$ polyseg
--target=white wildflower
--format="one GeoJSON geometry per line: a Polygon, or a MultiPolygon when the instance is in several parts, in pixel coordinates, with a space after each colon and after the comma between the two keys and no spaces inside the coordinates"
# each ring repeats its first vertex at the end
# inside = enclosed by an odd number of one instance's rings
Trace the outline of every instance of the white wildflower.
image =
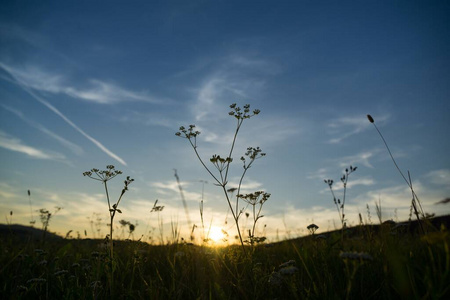
{"type": "Polygon", "coordinates": [[[41,284],[46,282],[46,279],[42,278],[33,278],[29,280],[28,279],[27,284],[36,283],[41,284]]]}
{"type": "Polygon", "coordinates": [[[298,273],[298,268],[294,266],[288,266],[286,267],[285,267],[279,270],[279,273],[282,275],[292,275],[296,273],[297,271],[298,273]]]}
{"type": "Polygon", "coordinates": [[[283,268],[295,265],[296,264],[295,260],[290,260],[286,262],[279,265],[280,268],[283,268]]]}

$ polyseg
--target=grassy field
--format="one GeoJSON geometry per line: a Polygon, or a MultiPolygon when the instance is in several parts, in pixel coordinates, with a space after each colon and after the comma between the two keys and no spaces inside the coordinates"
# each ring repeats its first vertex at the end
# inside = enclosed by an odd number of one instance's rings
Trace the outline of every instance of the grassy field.
{"type": "MultiPolygon", "coordinates": [[[[172,228],[175,242],[153,245],[137,241],[117,239],[118,232],[114,232],[114,218],[121,212],[119,205],[133,179],[127,176],[118,199],[109,197],[108,181],[123,173],[110,164],[105,170],[93,169],[82,173],[86,177],[102,183],[109,212],[109,233],[106,240],[65,239],[56,237],[47,232],[51,216],[56,213],[41,208],[40,217],[44,231],[28,231],[9,225],[1,227],[0,274],[1,278],[0,299],[450,299],[450,283],[449,216],[436,218],[424,212],[412,185],[411,177],[400,170],[384,138],[369,114],[367,120],[375,126],[394,164],[413,194],[410,217],[416,216],[415,220],[399,224],[386,222],[378,226],[364,224],[360,215],[360,226],[347,228],[345,209],[347,181],[357,167],[350,166],[342,176],[343,194],[341,198],[336,197],[332,179],[324,180],[329,188],[341,222],[341,230],[318,235],[314,224],[308,225],[309,237],[267,244],[264,236],[257,236],[257,221],[263,217],[262,207],[272,194],[263,191],[241,194],[241,186],[247,172],[254,162],[266,155],[259,147],[249,147],[240,160],[242,173],[238,187],[228,187],[228,177],[236,139],[243,122],[259,114],[259,109],[251,110],[247,103],[242,108],[232,103],[229,114],[237,124],[227,157],[212,155],[208,162],[199,155],[197,138],[200,134],[195,125],[181,126],[175,135],[186,140],[203,167],[222,191],[235,225],[238,244],[224,247],[212,247],[208,244],[179,243],[179,231],[172,228]],[[245,230],[240,221],[244,215],[253,221],[252,230],[245,230]]],[[[186,213],[186,218],[190,224],[185,199],[176,170],[175,174],[186,213]]],[[[382,221],[381,202],[376,204],[378,219],[382,221]]],[[[159,212],[164,209],[156,201],[152,211],[159,212]]],[[[199,206],[203,228],[203,199],[199,206]]],[[[132,233],[135,225],[125,221],[132,233]]],[[[196,241],[204,238],[190,236],[196,241]]]]}
{"type": "Polygon", "coordinates": [[[441,217],[424,223],[426,234],[416,223],[388,224],[377,226],[361,226],[345,229],[343,237],[339,231],[269,244],[247,247],[247,256],[240,245],[223,247],[210,247],[185,243],[160,245],[152,245],[135,241],[114,241],[115,256],[111,261],[108,251],[108,244],[101,240],[57,239],[48,236],[45,241],[35,235],[9,230],[4,225],[1,236],[0,273],[1,278],[0,299],[243,299],[450,299],[450,259],[448,225],[448,217],[441,217]]]}

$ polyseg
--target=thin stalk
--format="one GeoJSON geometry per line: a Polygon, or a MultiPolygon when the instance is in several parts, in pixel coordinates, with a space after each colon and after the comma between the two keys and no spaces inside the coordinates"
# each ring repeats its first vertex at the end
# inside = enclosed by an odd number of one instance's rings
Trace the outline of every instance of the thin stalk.
{"type": "MultiPolygon", "coordinates": [[[[232,153],[234,149],[235,142],[237,138],[237,135],[242,124],[244,119],[237,119],[238,123],[234,136],[231,148],[230,147],[230,152],[228,156],[229,157],[231,157],[232,153]]],[[[227,164],[225,176],[225,181],[226,181],[228,174],[229,166],[231,162],[229,161],[227,164]]]]}
{"type": "Polygon", "coordinates": [[[419,198],[418,197],[415,193],[411,184],[405,176],[399,167],[395,160],[387,143],[380,131],[374,122],[371,122],[374,126],[381,138],[396,168],[404,180],[411,190],[411,193],[412,191],[414,197],[420,202],[419,198]]]}
{"type": "Polygon", "coordinates": [[[110,246],[110,253],[111,261],[113,258],[113,224],[114,214],[111,210],[111,208],[108,190],[107,185],[107,181],[105,180],[103,181],[107,198],[108,205],[110,217],[110,237],[109,235],[110,241],[109,240],[110,246]]]}
{"type": "Polygon", "coordinates": [[[238,218],[237,218],[235,213],[233,210],[230,199],[229,199],[225,186],[222,186],[224,192],[230,209],[234,220],[236,225],[237,230],[241,245],[245,255],[247,258],[247,253],[242,237],[238,223],[238,218]]]}
{"type": "MultiPolygon", "coordinates": [[[[245,168],[243,173],[240,179],[237,191],[236,198],[236,212],[240,211],[238,209],[239,199],[238,195],[240,195],[240,191],[243,179],[245,175],[247,170],[249,169],[247,168],[245,168]]],[[[238,219],[240,215],[239,213],[238,217],[238,219]]]]}
{"type": "Polygon", "coordinates": [[[176,169],[174,169],[174,175],[176,179],[180,194],[185,212],[186,217],[189,229],[191,226],[191,222],[187,205],[184,195],[183,191],[178,174],[176,169]]]}
{"type": "Polygon", "coordinates": [[[334,201],[338,212],[339,217],[340,217],[342,223],[341,213],[338,205],[339,204],[337,204],[335,195],[333,190],[330,184],[329,187],[332,194],[333,198],[334,201]]]}
{"type": "Polygon", "coordinates": [[[220,186],[223,183],[216,178],[216,177],[209,169],[205,164],[201,158],[197,150],[195,145],[192,143],[190,139],[188,139],[193,148],[196,155],[199,160],[203,166],[213,178],[220,186]]]}
{"type": "Polygon", "coordinates": [[[105,180],[103,180],[104,185],[106,193],[108,205],[108,208],[111,209],[110,201],[109,196],[107,185],[107,181],[105,180]]]}

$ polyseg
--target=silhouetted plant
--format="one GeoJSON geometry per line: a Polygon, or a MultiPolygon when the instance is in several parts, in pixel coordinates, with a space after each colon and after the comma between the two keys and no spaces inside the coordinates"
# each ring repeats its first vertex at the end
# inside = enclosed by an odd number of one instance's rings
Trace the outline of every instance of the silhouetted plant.
{"type": "Polygon", "coordinates": [[[314,236],[316,230],[319,228],[316,224],[313,223],[309,225],[308,224],[307,228],[311,234],[312,235],[314,236]]]}
{"type": "Polygon", "coordinates": [[[92,233],[94,238],[100,238],[102,235],[101,231],[102,221],[101,214],[99,213],[95,213],[95,211],[92,215],[92,217],[87,217],[87,218],[89,221],[92,233]],[[95,230],[94,228],[95,226],[95,230]]]}
{"type": "Polygon", "coordinates": [[[39,210],[40,215],[40,219],[43,226],[42,228],[43,232],[42,242],[44,243],[45,241],[46,234],[49,226],[51,217],[62,209],[62,207],[55,207],[55,210],[53,214],[49,211],[44,208],[43,208],[39,210]]]}
{"type": "Polygon", "coordinates": [[[412,182],[409,171],[408,172],[408,180],[401,170],[398,165],[394,158],[392,153],[384,137],[381,132],[376,125],[374,120],[372,116],[371,115],[367,115],[367,117],[370,123],[372,123],[382,140],[396,168],[410,189],[412,194],[411,211],[411,213],[414,209],[414,214],[415,214],[423,231],[424,231],[419,215],[420,214],[424,220],[426,219],[426,215],[421,205],[421,203],[418,197],[413,188],[412,183],[412,182]]]}
{"type": "Polygon", "coordinates": [[[110,218],[110,225],[109,223],[110,231],[109,237],[110,252],[110,256],[113,260],[113,223],[116,212],[122,213],[118,206],[123,196],[128,189],[128,185],[132,183],[135,179],[131,179],[129,175],[124,182],[124,186],[118,199],[117,202],[111,205],[108,191],[107,182],[112,179],[118,175],[122,174],[122,172],[114,169],[116,168],[112,165],[107,165],[105,170],[101,170],[94,168],[89,171],[84,172],[82,176],[87,176],[92,179],[102,182],[104,186],[108,205],[110,218]]]}
{"type": "Polygon", "coordinates": [[[138,225],[137,223],[135,224],[132,223],[128,221],[124,220],[120,220],[119,223],[121,226],[123,231],[123,228],[128,227],[128,231],[129,235],[128,235],[127,239],[131,239],[130,238],[133,234],[133,233],[138,225]]]}
{"type": "Polygon", "coordinates": [[[159,200],[157,198],[152,209],[150,212],[159,212],[163,210],[164,208],[164,206],[161,206],[157,205],[157,204],[159,200]]]}
{"type": "Polygon", "coordinates": [[[116,171],[114,165],[107,165],[105,170],[101,170],[94,168],[89,171],[84,172],[82,176],[87,176],[92,179],[102,182],[104,186],[108,205],[110,218],[110,222],[109,226],[110,230],[109,237],[107,235],[107,239],[109,239],[109,251],[111,263],[111,268],[109,280],[110,282],[110,293],[111,297],[114,297],[113,289],[114,285],[114,272],[115,268],[114,259],[114,253],[113,249],[114,245],[113,240],[113,226],[114,218],[117,212],[122,213],[118,206],[123,196],[128,189],[129,184],[135,181],[128,176],[124,182],[124,186],[118,199],[117,202],[111,205],[107,184],[108,181],[119,175],[123,173],[117,169],[116,171]]]}
{"type": "Polygon", "coordinates": [[[342,227],[343,230],[346,226],[345,211],[344,212],[345,207],[346,193],[348,179],[350,174],[354,172],[357,168],[357,167],[350,166],[350,167],[345,169],[345,173],[340,179],[343,184],[343,194],[342,203],[339,198],[337,199],[333,190],[332,186],[334,182],[334,181],[330,179],[324,180],[324,181],[329,187],[333,197],[333,201],[336,206],[338,212],[342,227]]]}
{"type": "Polygon", "coordinates": [[[163,211],[164,207],[165,206],[157,205],[159,200],[157,198],[156,200],[153,207],[149,213],[156,212],[158,216],[158,222],[159,232],[160,236],[159,237],[161,246],[163,243],[164,245],[164,239],[163,228],[164,230],[163,221],[161,217],[160,219],[160,212],[163,211]]]}
{"type": "Polygon", "coordinates": [[[27,193],[28,195],[30,207],[30,222],[29,222],[31,226],[32,227],[33,227],[36,221],[34,220],[31,200],[31,191],[28,189],[27,193]]]}
{"type": "MultiPolygon", "coordinates": [[[[255,236],[256,223],[259,219],[263,217],[261,214],[262,207],[264,203],[268,200],[271,195],[272,194],[266,193],[263,191],[256,191],[256,192],[243,195],[238,193],[237,198],[241,199],[248,204],[252,206],[253,225],[251,231],[249,228],[248,232],[249,238],[244,242],[246,242],[253,246],[255,244],[263,242],[266,240],[266,237],[259,237],[255,236]]],[[[247,212],[246,214],[247,218],[249,215],[247,212]]]]}
{"type": "MultiPolygon", "coordinates": [[[[232,156],[234,149],[237,136],[242,125],[245,120],[259,114],[260,110],[256,109],[251,112],[249,104],[244,105],[242,109],[234,103],[235,104],[230,105],[231,110],[228,114],[235,118],[237,123],[234,135],[228,155],[225,157],[215,154],[210,158],[210,161],[218,172],[218,175],[215,175],[200,156],[198,150],[197,137],[201,133],[195,129],[196,125],[189,125],[188,128],[181,126],[176,134],[178,136],[188,140],[201,164],[212,177],[215,181],[217,186],[221,187],[223,191],[234,220],[241,245],[245,254],[247,254],[239,225],[239,218],[243,211],[239,209],[239,197],[237,196],[235,205],[233,205],[231,198],[228,193],[229,188],[227,188],[230,165],[233,160],[232,156]]],[[[243,179],[247,171],[256,159],[266,155],[262,153],[260,147],[249,147],[245,155],[249,161],[247,162],[244,156],[240,158],[244,163],[244,170],[239,182],[239,185],[237,189],[237,195],[239,194],[243,179]]]]}

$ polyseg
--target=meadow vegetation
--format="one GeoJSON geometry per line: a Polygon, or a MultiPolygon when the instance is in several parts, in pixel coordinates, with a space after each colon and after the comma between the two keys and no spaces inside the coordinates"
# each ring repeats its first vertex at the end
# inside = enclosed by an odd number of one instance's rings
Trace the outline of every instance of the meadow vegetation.
{"type": "MultiPolygon", "coordinates": [[[[382,222],[381,202],[376,205],[380,224],[372,225],[369,209],[366,223],[360,215],[360,225],[353,227],[347,226],[344,208],[349,175],[357,169],[351,165],[340,179],[344,186],[342,198],[336,197],[331,179],[324,180],[330,189],[341,223],[341,229],[321,234],[318,225],[311,224],[306,227],[310,234],[305,237],[268,243],[262,231],[258,229],[258,222],[262,217],[263,204],[272,196],[264,191],[243,194],[241,190],[245,175],[255,160],[265,156],[260,147],[249,147],[240,159],[243,166],[239,186],[229,187],[228,179],[236,139],[244,121],[258,114],[259,110],[250,111],[250,104],[241,108],[233,104],[229,115],[237,121],[233,140],[226,156],[212,155],[209,167],[198,151],[197,138],[200,134],[193,125],[180,128],[176,135],[187,139],[200,163],[223,193],[224,203],[232,214],[237,234],[237,244],[219,247],[210,242],[203,223],[203,201],[199,204],[203,232],[190,231],[191,237],[185,240],[180,238],[176,223],[172,229],[172,239],[164,239],[161,228],[160,242],[153,236],[147,238],[147,242],[134,238],[133,231],[137,225],[124,220],[118,221],[123,230],[128,229],[128,239],[119,239],[114,231],[114,217],[122,212],[118,207],[133,180],[128,176],[116,203],[110,201],[107,182],[122,173],[113,166],[107,166],[106,170],[93,169],[83,174],[103,184],[109,214],[108,233],[105,239],[100,239],[98,227],[102,220],[95,214],[90,218],[92,230],[98,239],[71,238],[67,233],[66,238],[50,239],[46,235],[52,214],[47,210],[41,210],[44,235],[18,235],[9,222],[0,233],[0,299],[450,299],[450,260],[448,218],[432,218],[422,210],[410,180],[405,179],[412,192],[411,212],[417,217],[404,223],[382,222]],[[253,220],[249,230],[241,224],[244,215],[253,220]],[[200,235],[198,239],[191,238],[196,234],[200,235]],[[196,245],[190,241],[201,240],[196,245]]],[[[158,223],[164,207],[156,200],[151,213],[157,214],[158,223]]]]}

